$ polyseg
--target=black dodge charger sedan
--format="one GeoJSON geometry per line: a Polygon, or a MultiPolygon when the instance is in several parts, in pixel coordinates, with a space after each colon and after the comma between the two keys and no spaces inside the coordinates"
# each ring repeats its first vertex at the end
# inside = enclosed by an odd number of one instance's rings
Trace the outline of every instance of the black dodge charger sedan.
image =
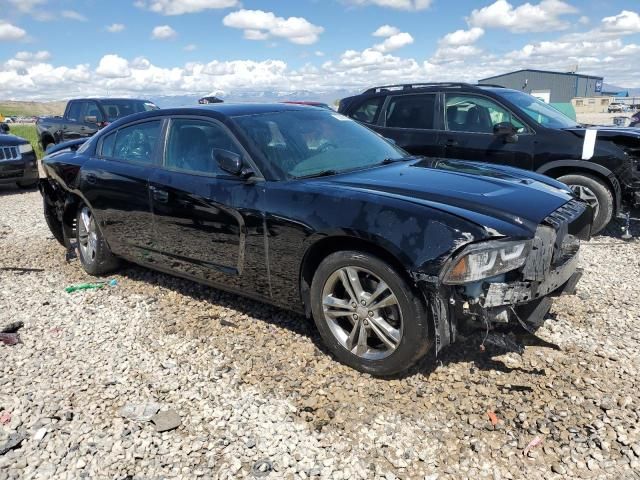
{"type": "Polygon", "coordinates": [[[395,375],[409,368],[433,349],[436,353],[455,340],[458,326],[468,322],[486,329],[509,322],[539,324],[550,307],[550,296],[572,291],[580,275],[577,265],[579,240],[589,238],[593,211],[564,185],[547,177],[509,167],[410,156],[376,133],[345,116],[323,109],[283,104],[220,105],[153,111],[132,115],[103,129],[74,152],[67,150],[49,155],[44,161],[45,178],[41,183],[46,219],[53,233],[68,249],[77,247],[82,265],[89,274],[102,275],[116,268],[123,259],[312,316],[325,343],[340,361],[374,375],[395,375]]]}
{"type": "Polygon", "coordinates": [[[13,184],[17,184],[21,188],[29,188],[34,187],[38,182],[38,173],[35,153],[33,147],[26,139],[10,134],[10,127],[4,123],[0,123],[0,185],[13,184]]]}

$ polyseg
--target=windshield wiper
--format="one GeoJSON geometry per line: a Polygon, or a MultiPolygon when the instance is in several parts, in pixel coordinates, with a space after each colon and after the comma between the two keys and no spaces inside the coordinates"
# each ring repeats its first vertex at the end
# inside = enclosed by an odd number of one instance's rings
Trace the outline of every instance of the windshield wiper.
{"type": "Polygon", "coordinates": [[[335,175],[339,173],[341,173],[336,170],[332,169],[328,169],[326,170],[322,170],[322,171],[307,175],[299,176],[294,176],[293,178],[297,179],[314,178],[319,177],[330,176],[335,175]]]}
{"type": "Polygon", "coordinates": [[[420,155],[411,155],[413,156],[409,156],[397,158],[386,158],[379,163],[381,165],[385,165],[394,163],[399,162],[409,161],[418,159],[423,157],[420,155]]]}

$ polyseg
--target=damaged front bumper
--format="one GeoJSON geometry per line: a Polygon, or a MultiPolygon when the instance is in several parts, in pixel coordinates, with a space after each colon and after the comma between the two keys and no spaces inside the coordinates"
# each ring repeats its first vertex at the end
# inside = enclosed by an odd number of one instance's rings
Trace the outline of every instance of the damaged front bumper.
{"type": "Polygon", "coordinates": [[[433,278],[416,275],[431,309],[434,324],[436,352],[455,341],[459,326],[465,324],[487,331],[500,324],[519,324],[529,331],[535,330],[540,326],[551,307],[552,297],[564,294],[573,294],[583,271],[579,267],[579,239],[589,239],[592,214],[590,208],[581,202],[572,201],[550,215],[538,226],[533,242],[533,247],[523,267],[499,276],[464,285],[446,285],[433,278]]]}

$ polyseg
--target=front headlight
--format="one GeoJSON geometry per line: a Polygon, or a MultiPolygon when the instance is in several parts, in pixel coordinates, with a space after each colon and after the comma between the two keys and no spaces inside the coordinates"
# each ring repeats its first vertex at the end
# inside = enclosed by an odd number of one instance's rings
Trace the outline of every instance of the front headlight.
{"type": "Polygon", "coordinates": [[[33,148],[31,144],[29,143],[25,144],[20,144],[19,146],[19,150],[21,154],[23,154],[28,153],[33,151],[33,148]]]}
{"type": "Polygon", "coordinates": [[[518,268],[524,264],[531,249],[531,241],[519,241],[497,240],[474,244],[467,247],[453,261],[449,266],[442,281],[446,284],[464,284],[499,275],[518,268]]]}

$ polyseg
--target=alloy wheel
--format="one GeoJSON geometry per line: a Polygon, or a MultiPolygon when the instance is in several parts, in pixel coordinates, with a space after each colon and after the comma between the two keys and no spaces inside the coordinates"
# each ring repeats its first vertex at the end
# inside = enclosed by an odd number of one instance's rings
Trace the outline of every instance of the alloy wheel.
{"type": "Polygon", "coordinates": [[[83,207],[81,211],[81,220],[77,227],[80,247],[84,260],[91,263],[95,261],[97,250],[97,245],[98,241],[95,220],[91,212],[88,207],[83,207]]]}
{"type": "Polygon", "coordinates": [[[347,266],[337,270],[328,277],[323,289],[323,311],[326,322],[334,336],[343,347],[359,357],[371,360],[379,360],[392,354],[399,346],[403,333],[402,311],[396,295],[392,290],[380,277],[368,270],[360,267],[347,266]]]}

